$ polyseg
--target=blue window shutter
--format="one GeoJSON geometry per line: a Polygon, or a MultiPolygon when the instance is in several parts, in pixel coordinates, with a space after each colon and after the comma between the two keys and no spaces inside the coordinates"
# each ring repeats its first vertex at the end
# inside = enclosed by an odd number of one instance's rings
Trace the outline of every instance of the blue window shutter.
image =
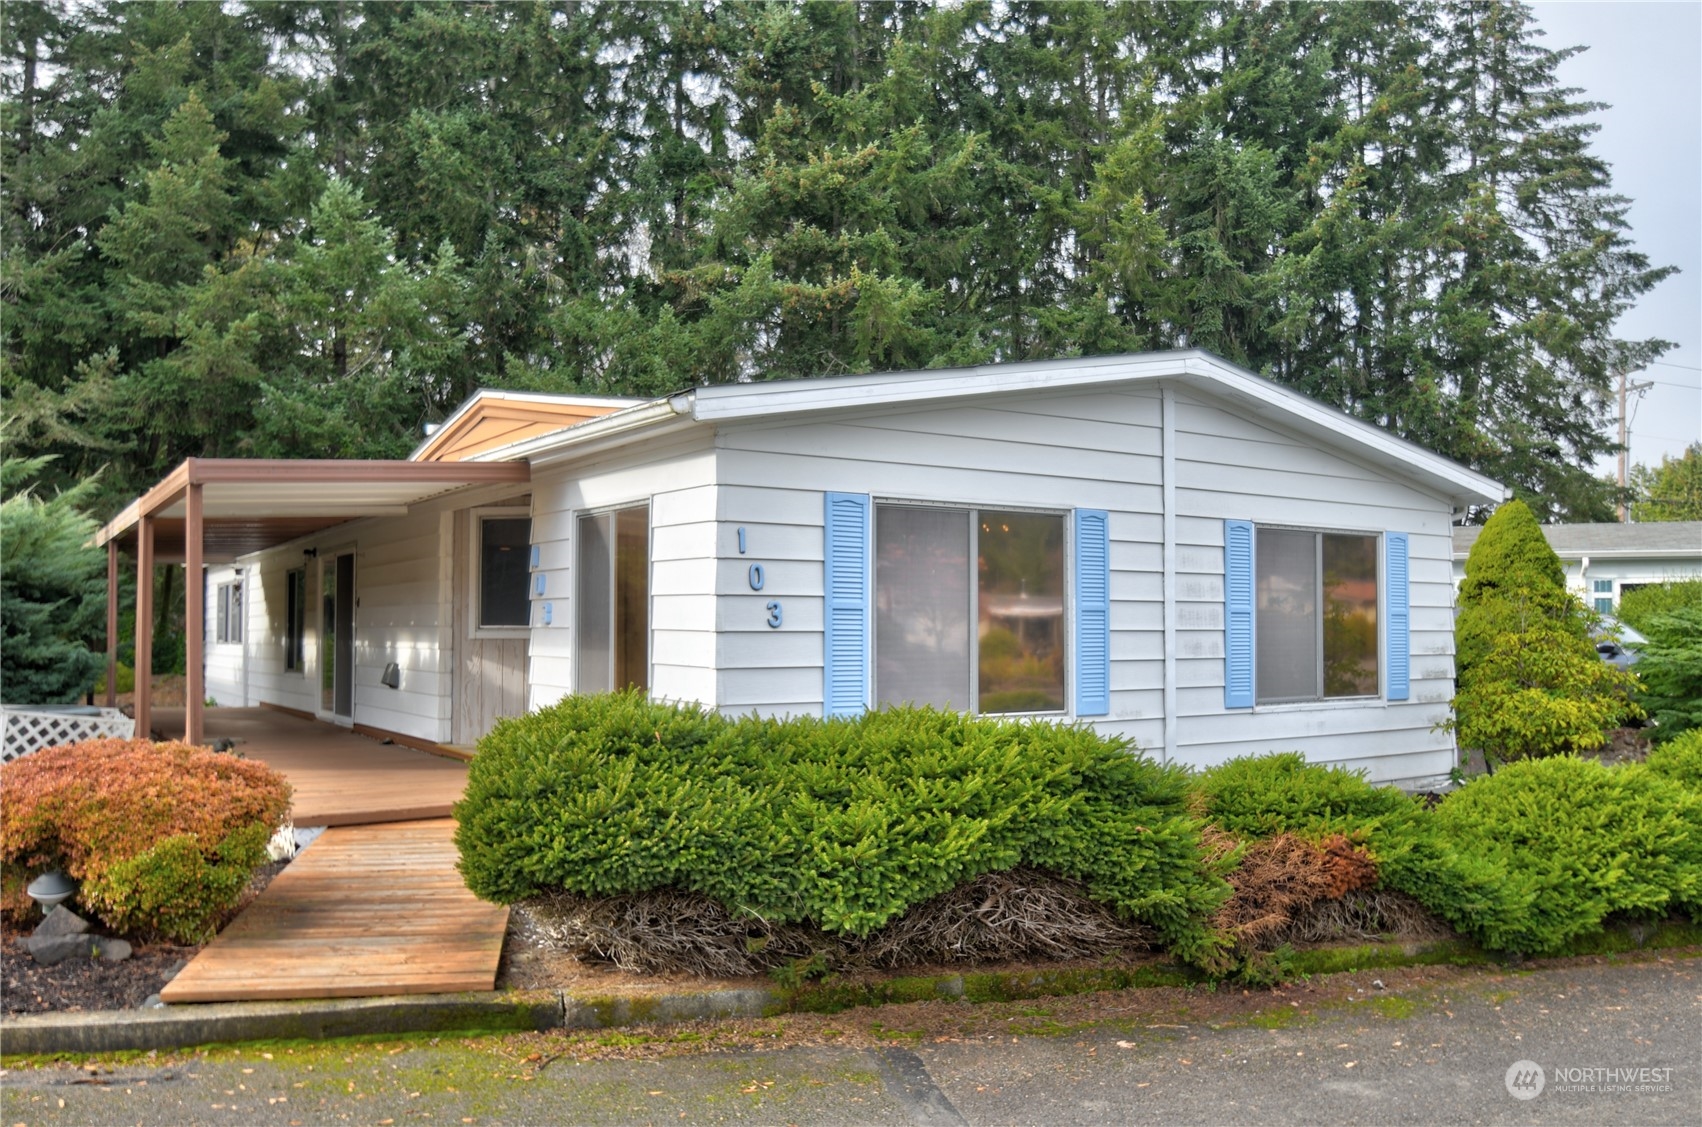
{"type": "Polygon", "coordinates": [[[1407,700],[1410,696],[1410,608],[1409,585],[1409,538],[1407,533],[1385,533],[1385,591],[1387,622],[1385,635],[1387,648],[1387,700],[1407,700]]]}
{"type": "Polygon", "coordinates": [[[1076,597],[1075,633],[1076,637],[1076,716],[1106,716],[1110,711],[1109,615],[1110,611],[1108,516],[1106,511],[1078,509],[1075,513],[1076,597]]]}
{"type": "Polygon", "coordinates": [[[1251,708],[1255,701],[1254,590],[1254,526],[1250,521],[1226,520],[1224,524],[1225,652],[1225,708],[1251,708]]]}
{"type": "Polygon", "coordinates": [[[868,706],[870,634],[870,498],[865,494],[825,493],[824,560],[824,713],[829,716],[862,714],[868,706]]]}

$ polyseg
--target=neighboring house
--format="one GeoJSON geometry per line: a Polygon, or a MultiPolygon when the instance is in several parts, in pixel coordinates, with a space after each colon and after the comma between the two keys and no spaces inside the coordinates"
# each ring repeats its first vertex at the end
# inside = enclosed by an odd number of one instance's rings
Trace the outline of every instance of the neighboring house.
{"type": "MultiPolygon", "coordinates": [[[[1624,591],[1677,579],[1702,578],[1702,521],[1677,522],[1564,524],[1542,526],[1545,536],[1563,564],[1568,589],[1600,613],[1614,613],[1624,591]]],[[[1464,578],[1465,561],[1480,531],[1480,526],[1454,528],[1453,539],[1454,576],[1456,585],[1464,578]]]]}
{"type": "MultiPolygon", "coordinates": [[[[207,607],[243,620],[220,641],[208,620],[207,691],[222,704],[267,702],[426,740],[470,746],[497,717],[547,705],[567,693],[639,684],[657,698],[697,701],[730,712],[841,714],[908,701],[989,714],[1056,718],[1123,735],[1161,758],[1198,765],[1280,749],[1364,769],[1377,781],[1433,782],[1455,765],[1451,738],[1440,730],[1453,690],[1451,516],[1505,496],[1498,483],[1201,352],[1181,352],[709,387],[632,405],[560,400],[607,413],[491,447],[492,414],[549,405],[556,397],[475,395],[412,458],[455,460],[464,471],[525,470],[506,484],[442,485],[456,465],[436,465],[434,491],[382,515],[270,540],[207,570],[207,607]]],[[[272,504],[245,485],[250,525],[272,504]]],[[[120,519],[102,533],[115,544],[127,535],[120,519]]],[[[430,468],[392,464],[398,479],[430,468]]]]}

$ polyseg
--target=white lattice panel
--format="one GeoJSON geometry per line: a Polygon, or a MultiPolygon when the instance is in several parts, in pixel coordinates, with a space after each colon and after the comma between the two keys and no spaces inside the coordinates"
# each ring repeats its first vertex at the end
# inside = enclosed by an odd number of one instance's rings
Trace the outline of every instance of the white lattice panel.
{"type": "Polygon", "coordinates": [[[3,711],[5,720],[3,743],[0,747],[0,762],[8,763],[40,749],[108,737],[131,738],[135,730],[135,721],[115,709],[102,708],[95,714],[42,711],[5,707],[3,711]]]}

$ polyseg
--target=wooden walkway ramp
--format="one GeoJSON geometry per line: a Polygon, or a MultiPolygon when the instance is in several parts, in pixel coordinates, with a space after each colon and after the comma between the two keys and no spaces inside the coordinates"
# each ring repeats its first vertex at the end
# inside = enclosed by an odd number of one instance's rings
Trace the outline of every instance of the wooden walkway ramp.
{"type": "Polygon", "coordinates": [[[314,841],[222,932],[160,992],[166,1003],[371,996],[494,989],[509,909],[484,903],[471,895],[457,870],[452,819],[438,819],[331,828],[314,841]]]}
{"type": "MultiPolygon", "coordinates": [[[[293,788],[291,816],[296,826],[338,826],[447,817],[466,784],[466,763],[360,735],[338,726],[263,708],[212,708],[205,713],[206,739],[229,738],[244,757],[263,761],[285,775],[293,788]]],[[[181,709],[155,709],[154,727],[174,739],[182,732],[181,709]]]]}

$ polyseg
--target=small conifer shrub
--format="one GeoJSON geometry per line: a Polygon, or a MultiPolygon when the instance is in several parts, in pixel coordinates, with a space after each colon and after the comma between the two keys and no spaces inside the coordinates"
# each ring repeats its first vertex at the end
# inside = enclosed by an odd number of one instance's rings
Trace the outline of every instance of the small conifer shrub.
{"type": "Polygon", "coordinates": [[[220,917],[232,909],[255,869],[266,861],[265,845],[288,811],[290,790],[282,776],[264,764],[176,742],[156,744],[146,740],[103,739],[39,751],[0,768],[5,803],[0,808],[0,861],[20,879],[8,882],[8,911],[23,911],[22,882],[55,867],[79,881],[78,903],[116,931],[179,942],[202,942],[209,938],[220,917]]]}

